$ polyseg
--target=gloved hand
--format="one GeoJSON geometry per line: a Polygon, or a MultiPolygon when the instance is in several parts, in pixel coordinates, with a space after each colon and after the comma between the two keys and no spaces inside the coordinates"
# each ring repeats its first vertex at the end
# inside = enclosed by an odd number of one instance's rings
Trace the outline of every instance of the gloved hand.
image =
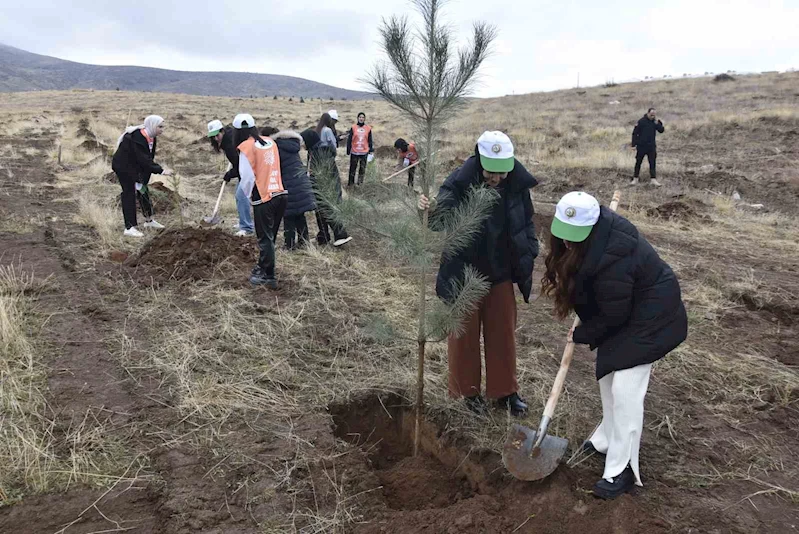
{"type": "Polygon", "coordinates": [[[223,176],[223,180],[224,182],[229,183],[231,179],[231,177],[227,174],[223,176]]]}

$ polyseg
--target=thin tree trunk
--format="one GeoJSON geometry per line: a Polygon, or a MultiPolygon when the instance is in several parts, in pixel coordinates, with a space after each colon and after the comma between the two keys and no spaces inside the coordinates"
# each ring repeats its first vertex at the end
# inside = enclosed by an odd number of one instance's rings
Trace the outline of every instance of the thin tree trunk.
{"type": "MultiPolygon", "coordinates": [[[[419,448],[421,432],[421,422],[424,406],[424,373],[425,357],[426,335],[426,284],[427,262],[423,259],[420,270],[420,294],[418,338],[417,385],[415,414],[413,455],[417,457],[419,448]]],[[[427,228],[428,222],[429,210],[424,210],[422,223],[424,228],[427,228]]]]}

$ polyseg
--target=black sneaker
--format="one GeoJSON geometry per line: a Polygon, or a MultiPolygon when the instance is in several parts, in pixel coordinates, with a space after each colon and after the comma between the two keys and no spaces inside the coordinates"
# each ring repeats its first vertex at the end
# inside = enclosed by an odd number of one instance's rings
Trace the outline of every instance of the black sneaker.
{"type": "Polygon", "coordinates": [[[250,283],[254,285],[265,285],[271,289],[277,289],[278,287],[277,281],[273,275],[267,275],[261,268],[257,268],[252,270],[253,271],[249,279],[250,283]]]}
{"type": "Polygon", "coordinates": [[[503,409],[510,410],[511,415],[518,417],[527,413],[528,406],[524,400],[519,396],[517,392],[515,392],[505,397],[503,397],[497,400],[498,406],[503,409]]]}
{"type": "Polygon", "coordinates": [[[464,400],[466,405],[469,410],[477,414],[482,415],[486,414],[488,410],[487,404],[484,398],[479,394],[464,398],[464,400]]]}
{"type": "Polygon", "coordinates": [[[608,481],[603,478],[594,485],[593,492],[593,496],[606,500],[612,500],[634,489],[635,485],[635,476],[629,464],[626,469],[619,475],[613,479],[613,483],[608,481]]]}

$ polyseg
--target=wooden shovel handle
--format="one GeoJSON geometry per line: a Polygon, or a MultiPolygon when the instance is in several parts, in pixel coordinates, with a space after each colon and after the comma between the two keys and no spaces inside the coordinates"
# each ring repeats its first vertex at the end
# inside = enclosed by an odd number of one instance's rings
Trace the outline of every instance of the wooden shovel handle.
{"type": "Polygon", "coordinates": [[[213,218],[217,215],[221,201],[223,195],[226,182],[224,180],[220,189],[220,190],[212,215],[213,218]]]}
{"type": "MultiPolygon", "coordinates": [[[[564,385],[567,373],[572,360],[575,346],[574,341],[567,341],[562,357],[560,367],[552,387],[543,415],[546,418],[551,419],[553,416],[564,385]]],[[[616,211],[620,200],[621,191],[616,190],[609,207],[612,211],[616,211]]],[[[579,317],[575,317],[572,328],[575,329],[582,324],[579,317]]]]}

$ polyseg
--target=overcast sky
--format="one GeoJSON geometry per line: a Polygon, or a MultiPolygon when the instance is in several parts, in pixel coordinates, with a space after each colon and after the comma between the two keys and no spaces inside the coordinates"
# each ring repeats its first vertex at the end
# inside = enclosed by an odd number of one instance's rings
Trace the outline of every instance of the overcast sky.
{"type": "MultiPolygon", "coordinates": [[[[382,18],[401,12],[411,2],[379,0],[331,1],[319,0],[246,1],[168,0],[157,2],[102,0],[36,0],[32,2],[0,0],[0,42],[33,52],[81,62],[111,65],[138,65],[184,70],[233,70],[298,76],[349,89],[367,89],[357,80],[381,56],[377,33],[382,18]]],[[[635,1],[451,0],[444,14],[463,43],[474,20],[493,23],[499,31],[493,54],[484,66],[478,96],[490,96],[574,87],[579,74],[581,85],[597,85],[611,79],[618,81],[687,73],[799,69],[799,0],[675,0],[635,1]]]]}

